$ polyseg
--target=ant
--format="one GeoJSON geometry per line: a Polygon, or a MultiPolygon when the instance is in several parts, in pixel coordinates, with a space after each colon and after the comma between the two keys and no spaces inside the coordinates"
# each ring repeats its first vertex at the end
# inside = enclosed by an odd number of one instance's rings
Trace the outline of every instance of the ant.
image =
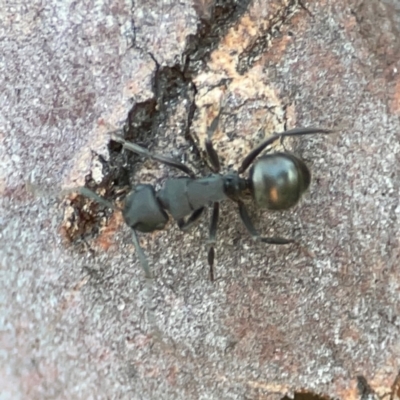
{"type": "Polygon", "coordinates": [[[254,227],[243,201],[249,195],[258,207],[271,210],[286,210],[296,205],[311,183],[311,173],[303,161],[291,153],[283,152],[262,155],[257,159],[261,152],[277,140],[283,140],[284,137],[314,134],[328,134],[335,131],[318,128],[297,128],[274,134],[256,147],[244,158],[238,170],[224,175],[220,174],[220,161],[211,139],[218,126],[221,110],[208,128],[205,144],[206,152],[210,161],[213,173],[206,177],[196,177],[195,173],[186,165],[167,156],[153,153],[134,143],[126,141],[117,131],[111,133],[111,139],[119,143],[126,149],[142,156],[178,169],[189,176],[167,179],[159,192],[151,184],[139,184],[126,196],[124,207],[121,209],[86,188],[77,189],[82,195],[91,198],[115,210],[121,211],[126,224],[132,229],[134,244],[146,278],[152,278],[147,259],[139,243],[136,231],[147,233],[164,229],[171,215],[181,230],[186,231],[198,220],[209,203],[214,203],[209,231],[209,243],[208,258],[210,280],[214,281],[214,265],[216,234],[219,215],[219,202],[230,199],[237,204],[240,217],[247,230],[255,240],[265,243],[282,245],[291,243],[295,240],[278,237],[262,237],[254,227]],[[252,164],[247,179],[241,176],[252,164]]]}

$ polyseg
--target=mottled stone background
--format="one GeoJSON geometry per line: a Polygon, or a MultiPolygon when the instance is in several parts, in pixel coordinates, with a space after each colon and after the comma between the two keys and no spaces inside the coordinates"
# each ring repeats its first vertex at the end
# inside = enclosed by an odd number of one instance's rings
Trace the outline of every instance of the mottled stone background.
{"type": "Polygon", "coordinates": [[[0,340],[0,399],[272,399],[295,398],[394,399],[399,397],[396,378],[400,367],[400,232],[400,8],[397,1],[359,0],[209,0],[69,1],[57,2],[0,0],[0,340]],[[208,216],[189,234],[184,234],[171,222],[166,230],[140,237],[156,279],[148,288],[128,231],[119,215],[77,195],[60,195],[60,190],[86,184],[113,201],[120,201],[129,186],[139,182],[153,183],[158,187],[177,171],[125,152],[109,140],[108,131],[125,126],[127,139],[183,160],[200,173],[206,173],[203,148],[206,129],[218,107],[222,107],[221,124],[213,139],[226,170],[237,167],[246,151],[272,132],[299,126],[319,126],[338,129],[338,133],[287,140],[284,145],[304,158],[313,172],[313,182],[302,203],[284,214],[250,210],[262,234],[294,237],[297,244],[286,246],[255,244],[244,229],[233,204],[222,204],[216,251],[216,283],[208,281],[207,250],[208,216]]]}

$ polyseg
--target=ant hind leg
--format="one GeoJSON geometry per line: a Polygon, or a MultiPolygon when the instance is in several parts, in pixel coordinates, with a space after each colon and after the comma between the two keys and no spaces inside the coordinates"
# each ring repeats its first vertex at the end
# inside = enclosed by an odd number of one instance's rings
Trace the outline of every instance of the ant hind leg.
{"type": "Polygon", "coordinates": [[[214,246],[216,241],[216,237],[217,227],[219,216],[219,203],[215,202],[213,206],[213,211],[211,219],[210,227],[209,232],[209,238],[208,243],[210,247],[209,248],[208,254],[209,272],[210,281],[214,281],[214,263],[215,253],[214,246]]]}
{"type": "Polygon", "coordinates": [[[177,220],[177,222],[179,229],[185,232],[186,232],[196,223],[197,223],[203,212],[205,208],[203,207],[193,212],[186,221],[182,218],[182,219],[177,220]]]}
{"type": "Polygon", "coordinates": [[[152,275],[149,266],[148,261],[139,243],[138,237],[136,231],[132,229],[132,237],[136,252],[140,262],[145,274],[146,279],[152,279],[152,275]]]}
{"type": "Polygon", "coordinates": [[[143,147],[131,142],[127,141],[120,135],[114,132],[111,135],[111,139],[120,144],[126,149],[146,158],[152,159],[159,162],[178,169],[187,174],[192,178],[195,178],[195,173],[186,165],[170,157],[159,154],[153,153],[143,147]]]}

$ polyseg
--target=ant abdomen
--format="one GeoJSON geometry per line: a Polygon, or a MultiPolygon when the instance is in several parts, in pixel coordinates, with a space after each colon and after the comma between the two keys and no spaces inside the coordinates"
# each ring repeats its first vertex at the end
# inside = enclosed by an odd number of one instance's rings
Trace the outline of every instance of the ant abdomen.
{"type": "Polygon", "coordinates": [[[303,161],[291,154],[285,153],[277,153],[263,156],[258,159],[250,170],[249,180],[251,192],[255,202],[259,208],[265,208],[271,210],[283,210],[288,209],[295,205],[310,185],[311,177],[310,171],[303,161]]]}

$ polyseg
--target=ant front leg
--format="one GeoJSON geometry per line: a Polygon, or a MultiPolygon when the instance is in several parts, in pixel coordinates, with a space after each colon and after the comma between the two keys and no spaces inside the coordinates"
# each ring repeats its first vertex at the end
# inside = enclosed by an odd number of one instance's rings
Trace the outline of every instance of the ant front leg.
{"type": "Polygon", "coordinates": [[[243,202],[238,201],[239,209],[239,213],[242,221],[248,231],[251,235],[255,241],[259,241],[265,243],[272,244],[276,244],[280,245],[287,244],[294,242],[294,239],[288,239],[280,237],[262,237],[257,231],[254,226],[252,222],[245,206],[243,202]]]}
{"type": "Polygon", "coordinates": [[[282,139],[288,136],[296,136],[312,134],[320,133],[325,134],[333,133],[333,130],[317,128],[296,128],[281,133],[275,134],[270,137],[263,142],[258,146],[251,151],[244,159],[238,171],[239,174],[244,173],[254,160],[266,147],[270,145],[277,140],[282,139]]]}

